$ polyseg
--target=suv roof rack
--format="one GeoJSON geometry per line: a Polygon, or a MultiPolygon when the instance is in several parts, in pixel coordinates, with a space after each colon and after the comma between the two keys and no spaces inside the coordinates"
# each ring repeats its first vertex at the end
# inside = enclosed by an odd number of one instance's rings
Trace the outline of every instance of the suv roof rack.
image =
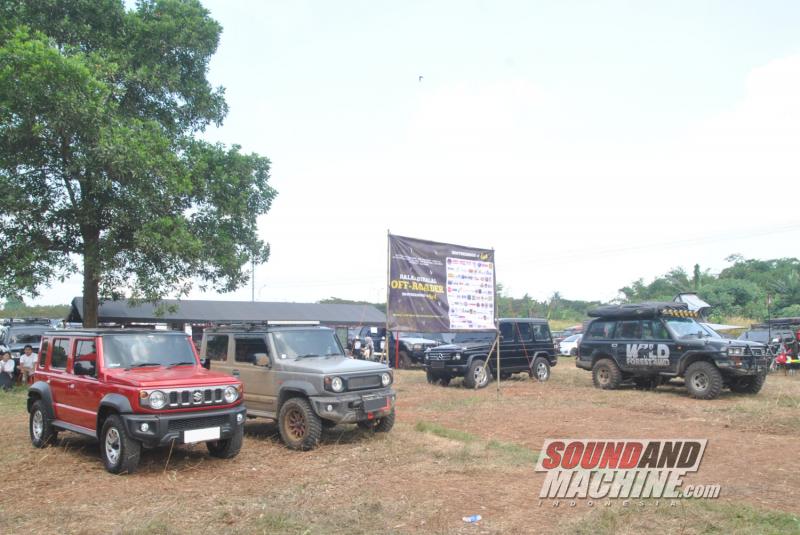
{"type": "Polygon", "coordinates": [[[266,327],[283,326],[293,326],[297,327],[304,326],[319,326],[321,321],[315,320],[265,320],[267,321],[255,322],[211,322],[208,328],[238,328],[246,330],[251,330],[262,329],[266,327]]]}
{"type": "Polygon", "coordinates": [[[698,315],[696,311],[689,310],[687,304],[674,302],[644,302],[646,303],[633,304],[611,305],[602,306],[588,312],[588,316],[596,318],[652,318],[661,315],[665,315],[679,317],[697,317],[698,315]]]}
{"type": "Polygon", "coordinates": [[[21,317],[23,318],[15,317],[11,317],[7,318],[0,318],[0,325],[28,324],[35,324],[50,325],[51,320],[49,318],[37,317],[21,317]]]}

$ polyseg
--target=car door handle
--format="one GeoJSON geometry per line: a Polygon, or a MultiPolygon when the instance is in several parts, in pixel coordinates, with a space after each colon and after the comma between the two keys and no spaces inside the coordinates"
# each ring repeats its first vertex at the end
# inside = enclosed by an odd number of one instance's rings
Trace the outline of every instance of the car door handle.
{"type": "Polygon", "coordinates": [[[68,387],[71,389],[74,389],[75,388],[75,384],[73,383],[69,383],[68,387]]]}
{"type": "Polygon", "coordinates": [[[612,342],[611,347],[615,348],[619,345],[617,343],[613,343],[612,342]]]}

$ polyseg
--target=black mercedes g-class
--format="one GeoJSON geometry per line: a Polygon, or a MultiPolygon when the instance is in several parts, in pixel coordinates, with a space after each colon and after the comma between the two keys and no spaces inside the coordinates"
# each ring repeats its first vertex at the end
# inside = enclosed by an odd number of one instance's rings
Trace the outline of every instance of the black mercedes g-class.
{"type": "MultiPolygon", "coordinates": [[[[426,350],[424,363],[428,382],[447,385],[453,377],[464,377],[464,385],[470,388],[481,388],[486,386],[493,376],[497,376],[496,364],[498,355],[494,346],[497,331],[457,332],[452,344],[440,346],[426,350]]],[[[557,358],[548,324],[544,319],[527,318],[499,319],[500,347],[500,378],[505,379],[518,372],[525,372],[541,381],[549,380],[551,366],[557,365],[557,358]]]]}
{"type": "Polygon", "coordinates": [[[764,384],[769,360],[763,344],[714,337],[695,319],[695,315],[685,304],[672,302],[648,303],[604,306],[588,313],[593,319],[585,330],[577,352],[576,367],[592,371],[594,386],[603,389],[615,389],[624,381],[632,380],[641,388],[654,388],[674,377],[683,377],[690,396],[699,399],[712,399],[717,397],[724,386],[735,392],[754,394],[759,392],[764,384]]]}

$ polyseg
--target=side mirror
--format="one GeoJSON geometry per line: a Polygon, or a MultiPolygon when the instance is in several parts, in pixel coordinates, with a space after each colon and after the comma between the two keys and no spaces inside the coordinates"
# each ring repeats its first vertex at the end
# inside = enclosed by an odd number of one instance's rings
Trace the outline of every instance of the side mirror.
{"type": "Polygon", "coordinates": [[[211,359],[209,358],[204,358],[206,359],[201,359],[201,366],[206,369],[209,370],[211,369],[211,359]]]}
{"type": "Polygon", "coordinates": [[[254,364],[258,366],[267,367],[271,367],[271,359],[267,354],[263,353],[256,353],[255,355],[256,359],[254,364]]]}

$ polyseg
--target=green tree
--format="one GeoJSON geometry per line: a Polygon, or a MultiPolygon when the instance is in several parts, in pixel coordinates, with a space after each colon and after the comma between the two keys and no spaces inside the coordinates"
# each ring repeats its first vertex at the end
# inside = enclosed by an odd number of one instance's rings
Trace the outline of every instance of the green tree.
{"type": "Polygon", "coordinates": [[[0,207],[0,295],[36,294],[44,284],[82,270],[85,325],[96,326],[99,297],[116,299],[126,295],[135,300],[158,301],[163,295],[187,295],[195,280],[218,291],[231,291],[248,281],[245,262],[266,262],[270,248],[257,236],[257,217],[267,212],[276,193],[268,184],[270,161],[258,155],[240,153],[240,147],[206,143],[195,136],[211,124],[220,125],[227,111],[222,88],[212,88],[206,78],[209,60],[217,48],[221,27],[196,0],[140,0],[129,10],[122,0],[3,0],[0,4],[0,207]]]}

